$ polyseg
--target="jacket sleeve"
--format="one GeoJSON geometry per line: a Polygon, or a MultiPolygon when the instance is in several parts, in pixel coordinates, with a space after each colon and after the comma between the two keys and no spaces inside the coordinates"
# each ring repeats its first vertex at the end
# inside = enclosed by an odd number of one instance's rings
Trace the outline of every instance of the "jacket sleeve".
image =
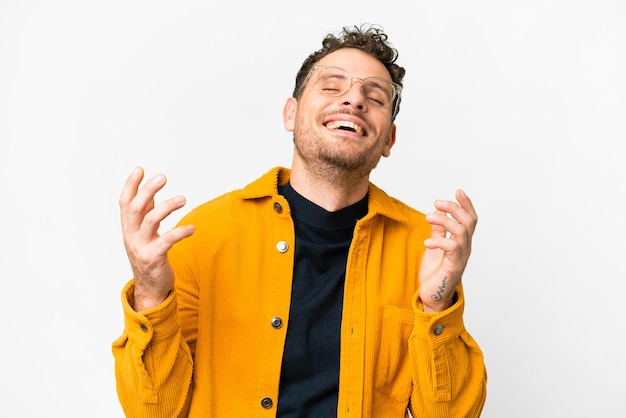
{"type": "Polygon", "coordinates": [[[188,413],[192,380],[193,359],[190,349],[182,336],[175,290],[159,307],[136,313],[132,308],[134,281],[129,281],[122,293],[125,328],[123,334],[111,345],[115,363],[115,374],[118,397],[127,418],[161,418],[186,417],[188,413]]]}
{"type": "Polygon", "coordinates": [[[457,289],[457,300],[447,311],[439,313],[426,313],[417,294],[413,297],[413,308],[415,316],[414,328],[409,341],[409,358],[413,383],[410,407],[412,415],[418,417],[422,416],[444,418],[472,418],[480,416],[486,397],[487,374],[483,354],[478,345],[465,329],[463,321],[464,298],[461,284],[457,289]]]}

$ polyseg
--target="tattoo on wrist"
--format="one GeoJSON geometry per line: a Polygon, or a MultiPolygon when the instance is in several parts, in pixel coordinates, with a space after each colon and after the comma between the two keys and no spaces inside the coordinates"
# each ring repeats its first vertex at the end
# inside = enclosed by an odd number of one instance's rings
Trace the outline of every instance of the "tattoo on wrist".
{"type": "Polygon", "coordinates": [[[438,289],[436,293],[431,295],[431,300],[435,301],[436,302],[440,302],[443,298],[443,294],[445,291],[447,283],[447,277],[448,276],[444,277],[441,284],[438,289]]]}

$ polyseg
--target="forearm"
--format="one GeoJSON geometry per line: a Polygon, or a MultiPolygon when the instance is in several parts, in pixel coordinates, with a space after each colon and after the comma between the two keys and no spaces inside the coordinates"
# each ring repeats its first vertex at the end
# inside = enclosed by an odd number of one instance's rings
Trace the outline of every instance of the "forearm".
{"type": "Polygon", "coordinates": [[[419,300],[415,298],[414,309],[416,318],[414,330],[411,336],[409,350],[414,387],[411,399],[411,407],[415,416],[433,416],[445,418],[459,417],[468,418],[479,417],[485,401],[487,376],[482,352],[478,345],[465,329],[462,317],[464,301],[461,288],[459,288],[456,302],[446,311],[436,314],[432,314],[421,311],[419,300]]]}
{"type": "Polygon", "coordinates": [[[137,313],[131,308],[133,287],[132,282],[124,289],[123,296],[125,327],[124,334],[113,343],[112,349],[115,360],[115,373],[119,400],[127,417],[167,417],[186,416],[188,389],[191,385],[193,365],[193,359],[188,346],[182,336],[175,295],[171,295],[159,306],[151,310],[137,313]]]}

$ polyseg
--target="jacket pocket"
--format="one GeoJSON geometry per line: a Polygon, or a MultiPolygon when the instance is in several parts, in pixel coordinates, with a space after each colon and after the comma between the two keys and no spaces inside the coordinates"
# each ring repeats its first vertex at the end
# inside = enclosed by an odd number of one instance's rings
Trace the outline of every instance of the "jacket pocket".
{"type": "Polygon", "coordinates": [[[376,365],[375,378],[375,389],[401,402],[408,401],[412,389],[411,372],[410,374],[408,341],[414,325],[414,315],[412,310],[386,305],[384,308],[381,341],[379,353],[376,365]]]}

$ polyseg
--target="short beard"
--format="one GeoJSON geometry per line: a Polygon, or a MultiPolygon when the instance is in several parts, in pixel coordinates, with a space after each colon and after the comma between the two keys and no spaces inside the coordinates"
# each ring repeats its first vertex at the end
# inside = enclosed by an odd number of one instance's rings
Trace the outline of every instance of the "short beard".
{"type": "Polygon", "coordinates": [[[357,171],[359,172],[368,173],[377,166],[378,160],[374,161],[368,161],[363,155],[349,156],[340,155],[331,151],[327,148],[321,148],[318,153],[318,157],[320,161],[325,163],[328,165],[347,172],[357,171]]]}
{"type": "Polygon", "coordinates": [[[349,182],[361,180],[364,177],[369,176],[370,172],[376,167],[381,157],[380,155],[375,159],[367,159],[365,153],[347,156],[334,151],[329,147],[324,147],[319,149],[315,159],[308,157],[302,150],[294,136],[294,141],[295,151],[312,171],[318,176],[335,181],[340,181],[343,179],[349,182]]]}

